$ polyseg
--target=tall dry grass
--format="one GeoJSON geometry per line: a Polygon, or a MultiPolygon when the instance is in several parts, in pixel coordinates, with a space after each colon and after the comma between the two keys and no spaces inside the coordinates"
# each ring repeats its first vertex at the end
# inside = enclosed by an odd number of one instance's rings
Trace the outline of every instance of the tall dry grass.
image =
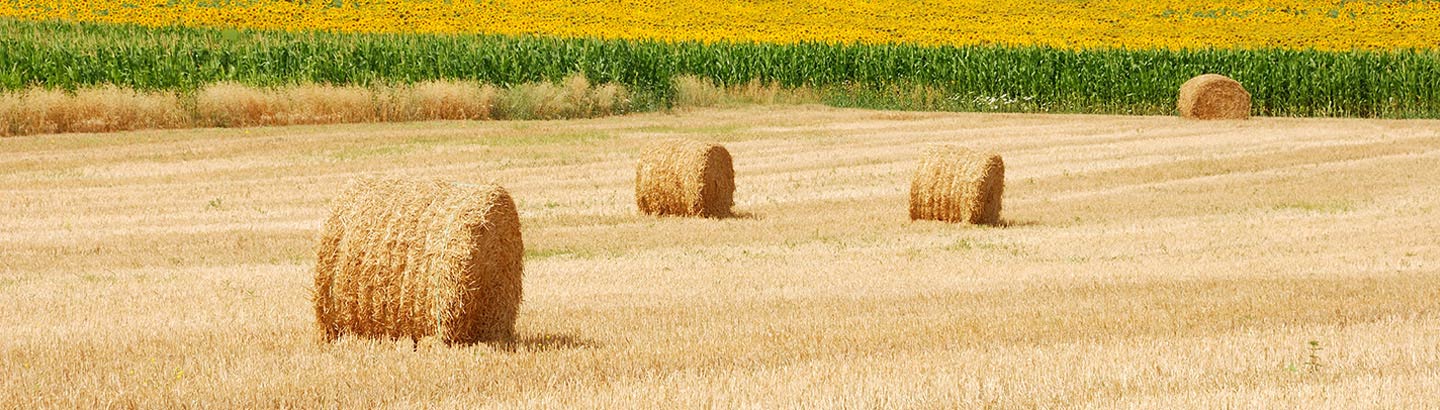
{"type": "Polygon", "coordinates": [[[262,88],[228,82],[212,84],[184,96],[168,92],[144,92],[112,86],[105,86],[68,92],[38,88],[0,95],[0,136],[77,132],[104,132],[156,128],[205,127],[239,127],[285,125],[443,120],[540,119],[590,118],[628,113],[631,107],[630,95],[624,86],[610,83],[594,84],[582,75],[572,75],[557,83],[544,82],[521,84],[506,88],[477,82],[441,80],[402,85],[371,86],[308,84],[271,88],[262,88]]]}
{"type": "Polygon", "coordinates": [[[691,75],[682,75],[675,78],[674,83],[676,93],[674,104],[678,107],[709,107],[718,105],[725,91],[710,80],[691,75]]]}
{"type": "Polygon", "coordinates": [[[678,108],[711,107],[724,105],[728,106],[750,104],[801,104],[821,102],[820,91],[810,88],[787,88],[773,82],[767,83],[755,79],[745,83],[726,86],[719,85],[711,80],[691,75],[676,76],[674,81],[675,91],[674,106],[678,108]]]}
{"type": "Polygon", "coordinates": [[[176,94],[164,92],[143,92],[112,86],[103,86],[78,90],[72,93],[52,90],[34,89],[0,95],[0,136],[71,132],[108,132],[139,129],[180,127],[188,123],[189,117],[176,94]]]}
{"type": "Polygon", "coordinates": [[[542,119],[583,118],[621,114],[628,112],[630,99],[626,88],[617,84],[592,85],[586,77],[579,75],[571,75],[562,80],[558,85],[544,82],[519,85],[510,89],[500,97],[498,114],[507,119],[542,119]]]}
{"type": "Polygon", "coordinates": [[[388,89],[384,97],[388,99],[388,108],[383,114],[387,121],[405,121],[423,119],[446,120],[484,120],[495,119],[495,113],[501,90],[492,85],[471,82],[455,81],[427,81],[403,87],[396,87],[388,89]]]}
{"type": "Polygon", "coordinates": [[[301,85],[287,90],[291,108],[283,113],[281,124],[317,124],[375,122],[380,120],[381,108],[373,89],[355,86],[301,85]]]}
{"type": "MultiPolygon", "coordinates": [[[[196,127],[237,127],[442,120],[537,120],[587,118],[625,114],[632,110],[631,93],[625,86],[613,83],[596,84],[578,73],[556,82],[523,83],[506,88],[474,81],[436,80],[412,84],[371,86],[307,84],[265,88],[230,82],[213,83],[186,95],[169,92],[147,92],[107,85],[69,92],[39,88],[0,94],[0,136],[80,132],[107,132],[142,129],[196,127]]],[[[806,88],[787,88],[757,81],[723,87],[701,77],[685,75],[676,78],[674,108],[726,106],[749,104],[796,104],[821,102],[820,91],[806,88]]]]}
{"type": "Polygon", "coordinates": [[[217,83],[201,89],[195,97],[194,117],[202,124],[227,127],[251,126],[269,123],[276,119],[282,100],[274,93],[234,83],[217,83]]]}

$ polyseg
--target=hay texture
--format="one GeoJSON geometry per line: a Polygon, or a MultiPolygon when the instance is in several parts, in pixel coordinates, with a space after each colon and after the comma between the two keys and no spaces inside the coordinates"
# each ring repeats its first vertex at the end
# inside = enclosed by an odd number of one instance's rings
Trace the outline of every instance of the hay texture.
{"type": "Polygon", "coordinates": [[[422,339],[432,337],[449,344],[510,340],[522,294],[523,245],[516,206],[506,190],[496,185],[466,185],[434,180],[412,181],[388,179],[367,179],[352,183],[334,202],[322,233],[315,273],[314,303],[317,324],[324,340],[331,341],[343,334],[374,337],[422,339]]]}
{"type": "Polygon", "coordinates": [[[999,155],[979,152],[957,146],[941,145],[927,148],[913,176],[910,193],[909,211],[911,220],[932,220],[978,224],[999,224],[1004,186],[1004,163],[999,155]]]}
{"type": "Polygon", "coordinates": [[[646,214],[711,217],[724,217],[730,215],[733,203],[734,175],[731,155],[723,146],[687,140],[666,140],[652,144],[642,155],[637,166],[636,177],[636,202],[640,211],[646,214]]]}
{"type": "Polygon", "coordinates": [[[1191,79],[1182,85],[1178,99],[1178,111],[1183,118],[1204,120],[1219,119],[1249,119],[1251,107],[1251,96],[1239,82],[1221,75],[1206,74],[1191,79]]]}

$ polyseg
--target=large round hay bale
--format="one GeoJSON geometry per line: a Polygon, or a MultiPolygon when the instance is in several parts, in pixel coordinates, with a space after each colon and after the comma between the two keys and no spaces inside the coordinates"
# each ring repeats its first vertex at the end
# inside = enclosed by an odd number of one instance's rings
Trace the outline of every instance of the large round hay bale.
{"type": "Polygon", "coordinates": [[[432,180],[365,179],[351,184],[334,202],[322,233],[315,273],[314,303],[317,325],[327,342],[343,334],[375,337],[420,339],[430,337],[449,344],[511,339],[522,294],[523,245],[516,206],[506,190],[496,185],[471,185],[432,180]]]}
{"type": "Polygon", "coordinates": [[[735,187],[732,158],[723,146],[688,140],[664,140],[652,144],[642,155],[637,165],[635,190],[637,205],[641,212],[648,214],[712,217],[722,217],[730,215],[735,187]]]}
{"type": "Polygon", "coordinates": [[[910,193],[909,211],[911,220],[933,220],[979,224],[999,224],[1004,186],[1004,166],[1002,158],[998,154],[984,153],[953,145],[940,145],[927,148],[913,175],[910,193]]]}
{"type": "Polygon", "coordinates": [[[1205,74],[1189,80],[1182,85],[1178,99],[1178,110],[1182,118],[1207,120],[1214,119],[1246,119],[1250,117],[1251,103],[1251,96],[1239,82],[1225,76],[1214,74],[1205,74]]]}

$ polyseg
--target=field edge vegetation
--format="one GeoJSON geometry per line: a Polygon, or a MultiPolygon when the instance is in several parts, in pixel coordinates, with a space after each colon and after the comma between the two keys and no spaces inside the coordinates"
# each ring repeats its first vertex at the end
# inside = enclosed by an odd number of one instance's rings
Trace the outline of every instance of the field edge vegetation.
{"type": "MultiPolygon", "coordinates": [[[[93,133],[151,129],[269,126],[450,120],[543,120],[593,118],[634,112],[628,88],[614,83],[594,84],[582,75],[573,74],[558,82],[527,83],[505,88],[471,81],[431,80],[409,85],[348,85],[304,84],[261,88],[232,82],[216,83],[190,92],[146,91],[112,85],[90,86],[71,91],[36,88],[0,93],[0,137],[61,133],[93,133]]],[[[818,104],[827,100],[817,90],[788,88],[756,82],[724,87],[694,75],[676,77],[673,109],[780,104],[818,104]]]]}
{"type": "Polygon", "coordinates": [[[79,132],[108,132],[145,129],[208,127],[228,127],[439,120],[572,119],[624,114],[631,110],[627,88],[613,83],[593,84],[582,75],[571,75],[556,83],[547,82],[525,83],[504,88],[472,81],[434,80],[391,86],[305,84],[275,87],[257,87],[231,82],[218,82],[190,92],[139,90],[111,85],[89,86],[72,91],[35,88],[0,94],[0,136],[79,132]]]}
{"type": "MultiPolygon", "coordinates": [[[[713,97],[690,102],[682,83],[720,89],[725,100],[735,102],[804,101],[846,107],[899,110],[1174,115],[1178,86],[1198,73],[1221,73],[1241,81],[1253,95],[1253,116],[1440,118],[1440,54],[1433,50],[1327,52],[1292,50],[1067,50],[1039,47],[820,44],[702,43],[490,35],[395,34],[348,34],[118,25],[47,21],[0,20],[0,89],[7,93],[0,109],[29,116],[46,102],[72,100],[80,106],[96,90],[163,111],[178,105],[180,114],[167,113],[143,127],[272,125],[304,123],[391,121],[421,119],[570,118],[701,105],[713,97]],[[396,111],[392,90],[413,90],[435,82],[461,88],[473,100],[426,116],[396,111]],[[574,78],[598,85],[596,93],[613,93],[604,103],[546,102],[553,95],[581,96],[563,91],[574,78]],[[202,97],[225,85],[250,113],[217,115],[203,108],[202,97]],[[347,94],[350,114],[332,111],[306,112],[300,103],[318,87],[320,94],[347,94]],[[289,96],[237,88],[288,90],[289,96]]],[[[114,128],[108,125],[52,126],[26,117],[0,129],[0,133],[19,134],[114,128]]],[[[75,122],[60,114],[44,120],[53,123],[75,122]]]]}

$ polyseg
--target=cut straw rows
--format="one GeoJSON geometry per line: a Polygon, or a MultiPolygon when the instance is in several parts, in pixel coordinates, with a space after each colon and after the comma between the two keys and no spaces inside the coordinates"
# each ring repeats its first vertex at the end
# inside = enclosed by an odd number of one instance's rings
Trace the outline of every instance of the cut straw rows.
{"type": "MultiPolygon", "coordinates": [[[[344,335],[380,338],[432,339],[449,344],[513,340],[516,317],[521,302],[524,248],[516,205],[505,189],[495,185],[472,185],[433,180],[375,179],[356,180],[335,199],[322,231],[315,270],[313,300],[317,327],[323,341],[332,341],[344,335]]],[[[735,185],[732,157],[722,145],[675,138],[652,143],[637,160],[635,193],[638,209],[644,214],[701,217],[730,217],[735,185]]],[[[999,156],[943,144],[926,150],[912,178],[910,202],[910,218],[979,224],[998,224],[1004,185],[1004,166],[999,156]]]]}
{"type": "MultiPolygon", "coordinates": [[[[372,179],[355,183],[336,200],[322,236],[315,276],[315,320],[325,341],[344,335],[417,339],[434,337],[449,344],[511,339],[521,294],[523,251],[518,214],[512,199],[500,186],[471,186],[443,182],[372,179]]],[[[653,141],[640,155],[636,164],[635,193],[637,209],[643,214],[703,217],[731,216],[736,178],[731,153],[721,145],[683,139],[653,141]]],[[[909,219],[970,224],[1000,225],[1005,183],[1005,167],[1002,156],[955,145],[933,145],[924,150],[910,180],[909,219]]],[[[1237,82],[1218,75],[1203,75],[1184,84],[1178,106],[1187,118],[1247,118],[1250,97],[1237,82]]],[[[354,112],[346,105],[364,106],[367,97],[361,89],[345,89],[338,95],[327,98],[338,105],[305,104],[313,109],[325,108],[308,114],[313,118],[354,112]]],[[[715,86],[693,78],[678,79],[681,100],[698,106],[716,103],[715,86]]],[[[465,106],[450,104],[454,110],[428,115],[465,117],[489,115],[484,105],[465,106]]],[[[465,99],[464,95],[494,95],[494,89],[478,88],[450,95],[438,91],[425,94],[442,99],[465,99]]],[[[265,105],[266,94],[247,94],[245,98],[223,98],[227,101],[258,101],[237,109],[265,105]]],[[[572,95],[592,92],[587,84],[579,84],[572,95]]],[[[295,94],[295,98],[321,98],[307,94],[295,94]]],[[[214,87],[206,92],[228,92],[214,87]]],[[[231,93],[252,92],[242,88],[231,93]]]]}

